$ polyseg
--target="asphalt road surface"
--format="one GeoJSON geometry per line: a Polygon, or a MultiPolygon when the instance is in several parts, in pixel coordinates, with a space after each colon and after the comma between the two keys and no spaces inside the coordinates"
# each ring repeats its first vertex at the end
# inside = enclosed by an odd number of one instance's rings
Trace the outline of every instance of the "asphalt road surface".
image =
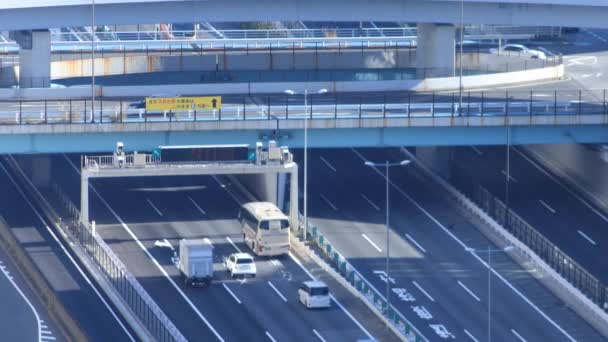
{"type": "MultiPolygon", "coordinates": [[[[200,177],[150,178],[99,180],[92,182],[100,197],[91,190],[91,219],[96,221],[99,233],[137,278],[188,340],[265,341],[354,341],[371,337],[336,302],[327,310],[306,310],[296,299],[298,284],[310,278],[295,258],[288,256],[281,258],[256,258],[257,277],[247,279],[231,279],[221,262],[231,253],[250,250],[242,242],[242,233],[236,217],[239,207],[233,196],[236,191],[233,186],[209,176],[200,177]],[[215,269],[215,280],[209,288],[192,288],[185,286],[177,268],[172,262],[173,252],[181,238],[196,238],[209,237],[214,245],[215,269]]],[[[53,159],[53,163],[62,163],[63,172],[67,174],[66,184],[71,184],[70,194],[78,196],[79,176],[63,157],[53,159]]]]}
{"type": "MultiPolygon", "coordinates": [[[[489,320],[492,340],[511,341],[599,341],[604,339],[585,322],[568,309],[536,280],[533,270],[523,269],[502,253],[492,254],[491,295],[488,290],[487,254],[481,250],[498,248],[480,234],[469,220],[451,205],[433,185],[418,174],[414,165],[392,169],[391,206],[390,256],[391,301],[428,339],[440,341],[446,339],[487,341],[489,320]],[[476,253],[466,252],[465,246],[480,250],[476,253]],[[488,314],[488,298],[491,298],[490,316],[488,314]]],[[[309,156],[309,214],[311,221],[358,270],[366,278],[383,293],[386,286],[386,238],[384,205],[385,187],[384,179],[373,169],[363,164],[365,159],[379,162],[400,160],[380,149],[358,150],[327,150],[312,150],[309,156]]],[[[302,161],[301,153],[296,153],[296,160],[302,161]]]]}
{"type": "MultiPolygon", "coordinates": [[[[67,252],[66,247],[52,230],[41,220],[38,212],[33,209],[2,168],[0,172],[1,181],[0,186],[0,211],[18,241],[29,255],[41,273],[46,279],[68,312],[77,322],[89,341],[126,341],[135,340],[132,332],[124,327],[124,322],[117,318],[116,311],[108,302],[97,287],[91,284],[89,276],[71,254],[67,252]]],[[[57,329],[52,327],[47,315],[36,302],[36,298],[25,288],[16,271],[4,256],[0,255],[0,259],[7,267],[6,269],[33,304],[40,316],[42,330],[42,324],[51,328],[52,337],[61,338],[57,329]]],[[[36,321],[29,317],[27,325],[13,325],[8,329],[1,331],[14,334],[26,332],[23,328],[34,325],[36,321]]],[[[0,312],[7,308],[12,308],[15,306],[5,306],[4,295],[10,293],[2,291],[3,296],[0,312]]],[[[8,317],[17,318],[16,312],[11,311],[2,313],[8,317]]],[[[13,291],[12,300],[20,300],[13,291]]],[[[4,275],[0,274],[0,282],[7,279],[4,275]]],[[[20,341],[21,339],[7,339],[7,341],[20,341]]],[[[1,335],[0,340],[6,340],[1,335]]]]}

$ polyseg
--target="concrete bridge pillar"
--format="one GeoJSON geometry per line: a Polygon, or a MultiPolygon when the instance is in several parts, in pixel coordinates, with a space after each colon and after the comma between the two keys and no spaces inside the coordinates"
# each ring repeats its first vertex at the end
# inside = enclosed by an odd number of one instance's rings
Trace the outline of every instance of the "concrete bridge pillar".
{"type": "Polygon", "coordinates": [[[433,171],[445,179],[449,179],[450,175],[450,162],[452,158],[452,148],[448,146],[429,146],[427,147],[416,147],[416,156],[422,163],[428,167],[433,171]]]}
{"type": "Polygon", "coordinates": [[[416,56],[416,67],[419,68],[418,73],[420,78],[425,77],[440,77],[453,76],[455,71],[455,49],[456,33],[455,26],[451,24],[442,24],[420,23],[416,26],[418,34],[416,56]]]}
{"type": "Polygon", "coordinates": [[[51,56],[50,37],[50,32],[47,30],[34,30],[32,31],[18,31],[14,32],[13,36],[20,47],[19,54],[20,59],[19,76],[20,88],[37,88],[50,87],[51,56]]]}

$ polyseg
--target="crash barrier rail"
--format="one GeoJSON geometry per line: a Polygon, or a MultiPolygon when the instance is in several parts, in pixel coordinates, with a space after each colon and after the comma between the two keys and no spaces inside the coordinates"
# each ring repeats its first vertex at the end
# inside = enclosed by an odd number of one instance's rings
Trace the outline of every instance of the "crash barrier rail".
{"type": "MultiPolygon", "coordinates": [[[[360,294],[362,299],[368,302],[375,311],[383,317],[386,322],[392,326],[392,328],[408,341],[417,342],[428,341],[428,339],[423,335],[391,304],[389,309],[387,309],[387,300],[377,289],[354,268],[342,254],[340,254],[324,235],[319,230],[316,226],[312,226],[309,222],[310,229],[309,242],[311,242],[316,246],[323,256],[337,272],[341,276],[360,294]]],[[[302,216],[299,221],[303,221],[302,216]]]]}
{"type": "MultiPolygon", "coordinates": [[[[220,29],[206,30],[136,31],[108,31],[95,33],[96,41],[126,41],[188,39],[261,39],[286,38],[339,38],[372,37],[417,37],[417,27],[377,27],[375,28],[338,28],[298,29],[260,29],[238,30],[224,30],[220,29]]],[[[497,26],[490,30],[470,27],[465,28],[465,40],[473,36],[482,39],[508,39],[513,36],[537,37],[544,36],[555,36],[556,29],[549,27],[529,28],[531,27],[513,28],[501,27],[497,26]]],[[[62,41],[91,41],[91,33],[83,34],[79,32],[51,32],[51,42],[62,41]]]]}
{"type": "MultiPolygon", "coordinates": [[[[149,111],[143,108],[133,108],[129,106],[139,104],[123,100],[104,99],[95,101],[95,109],[93,113],[90,100],[44,100],[0,101],[0,125],[49,124],[77,124],[183,122],[270,120],[334,119],[388,119],[395,118],[422,119],[463,117],[476,118],[514,118],[502,121],[501,125],[524,124],[594,124],[606,122],[608,114],[607,92],[603,89],[600,101],[593,93],[580,91],[530,92],[472,92],[464,93],[460,104],[458,93],[444,94],[413,93],[405,95],[320,95],[309,98],[309,103],[306,107],[302,105],[303,97],[299,96],[296,103],[284,95],[249,97],[225,97],[221,108],[211,110],[149,111]]],[[[479,125],[498,125],[494,120],[479,120],[479,125]]]]}
{"type": "Polygon", "coordinates": [[[573,286],[590,299],[603,310],[608,312],[608,287],[581,266],[558,247],[545,237],[518,215],[505,205],[505,203],[495,196],[478,182],[471,178],[464,167],[453,163],[451,167],[451,183],[456,187],[499,224],[528,247],[554,270],[573,286]]]}
{"type": "Polygon", "coordinates": [[[124,163],[121,165],[118,164],[118,159],[113,155],[87,156],[85,155],[81,156],[81,166],[86,169],[111,168],[121,167],[121,168],[144,167],[147,165],[153,165],[157,166],[161,161],[161,157],[158,157],[152,154],[140,153],[136,153],[132,154],[124,154],[124,163]]]}
{"type": "MultiPolygon", "coordinates": [[[[2,158],[15,173],[18,182],[27,189],[26,192],[32,195],[45,216],[52,222],[56,228],[61,230],[62,235],[69,239],[70,244],[76,242],[74,249],[84,249],[95,262],[98,269],[104,272],[104,281],[109,282],[122,297],[123,302],[129,305],[132,313],[136,314],[139,320],[143,324],[147,331],[142,333],[135,328],[139,338],[150,337],[157,341],[169,341],[186,342],[186,340],[164,313],[156,304],[101,238],[91,231],[90,227],[80,224],[77,219],[65,221],[59,216],[51,205],[29,179],[13,157],[9,155],[2,158]]],[[[66,205],[68,212],[79,213],[74,204],[66,205]]],[[[69,201],[65,194],[59,192],[58,198],[63,201],[69,201]]],[[[60,190],[58,186],[51,183],[51,191],[56,192],[60,190]]],[[[85,260],[84,265],[89,267],[85,260]]]]}
{"type": "Polygon", "coordinates": [[[171,341],[186,342],[185,338],[122,262],[101,237],[95,233],[94,228],[88,223],[84,224],[79,221],[80,212],[63,191],[56,183],[51,182],[51,190],[59,200],[61,205],[72,215],[70,220],[61,226],[62,230],[80,244],[88,254],[93,259],[112,285],[139,320],[146,328],[155,341],[171,341]]]}
{"type": "MultiPolygon", "coordinates": [[[[127,61],[127,51],[110,52],[102,50],[95,58],[116,57],[111,62],[113,69],[96,74],[98,84],[115,85],[121,84],[110,76],[129,75],[124,85],[150,85],[168,83],[166,73],[170,73],[171,83],[184,84],[246,83],[273,82],[317,82],[321,81],[332,82],[367,81],[402,81],[444,77],[459,77],[459,62],[455,67],[430,67],[424,68],[406,67],[384,68],[358,68],[344,69],[328,68],[300,69],[300,67],[260,70],[221,70],[199,69],[194,61],[190,63],[176,63],[168,71],[159,67],[153,70],[142,68],[146,61],[127,61]]],[[[474,76],[541,69],[560,66],[563,62],[560,56],[543,59],[532,59],[515,56],[477,55],[473,53],[465,53],[469,57],[480,58],[486,62],[470,64],[463,63],[462,76],[474,76]]],[[[11,68],[0,69],[0,79],[6,78],[5,87],[33,88],[85,86],[90,84],[90,68],[82,65],[71,69],[68,73],[57,75],[52,79],[48,77],[17,77],[11,68]]],[[[200,58],[206,58],[201,51],[180,49],[158,52],[159,55],[200,58]]],[[[90,55],[82,52],[65,56],[65,59],[81,58],[85,64],[90,62],[90,55]]],[[[414,60],[415,51],[407,50],[408,60],[414,60]]],[[[269,49],[262,53],[273,54],[269,49]]],[[[64,58],[59,55],[58,64],[64,58]]],[[[134,54],[128,54],[129,57],[138,57],[134,54]]],[[[320,54],[317,50],[310,54],[320,54]]],[[[225,52],[228,56],[232,52],[225,52]]]]}

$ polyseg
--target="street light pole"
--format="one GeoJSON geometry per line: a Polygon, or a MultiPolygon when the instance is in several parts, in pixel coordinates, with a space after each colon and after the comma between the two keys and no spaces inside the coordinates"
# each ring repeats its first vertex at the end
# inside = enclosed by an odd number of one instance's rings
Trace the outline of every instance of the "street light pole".
{"type": "Polygon", "coordinates": [[[487,332],[488,336],[487,341],[491,342],[491,273],[492,269],[491,264],[491,253],[500,253],[507,252],[513,249],[515,246],[510,245],[500,249],[492,249],[490,245],[486,250],[480,250],[472,248],[465,248],[465,250],[473,254],[477,252],[487,252],[487,256],[488,256],[487,260],[488,276],[487,280],[488,288],[488,311],[487,313],[488,317],[487,332]]]}
{"type": "Polygon", "coordinates": [[[461,0],[460,5],[460,32],[459,36],[460,44],[459,51],[460,49],[459,58],[459,112],[458,110],[459,116],[462,116],[462,111],[463,89],[463,82],[462,84],[463,70],[462,60],[463,52],[464,26],[463,20],[464,10],[464,3],[463,5],[464,0],[461,0]]]}
{"type": "MultiPolygon", "coordinates": [[[[95,26],[96,28],[95,21],[95,0],[92,0],[92,16],[91,39],[91,49],[92,47],[91,56],[91,63],[92,79],[91,77],[92,83],[92,90],[91,94],[92,100],[91,108],[92,112],[91,117],[91,122],[94,122],[95,104],[95,26]]],[[[86,117],[86,112],[85,115],[86,117]]]]}
{"type": "Polygon", "coordinates": [[[389,168],[395,166],[405,166],[410,164],[411,160],[404,160],[398,163],[390,163],[387,159],[384,163],[374,163],[370,161],[365,161],[365,165],[372,167],[385,167],[385,197],[386,195],[385,204],[385,208],[386,212],[385,216],[386,220],[385,224],[386,230],[386,286],[387,318],[390,311],[390,222],[390,210],[389,212],[390,207],[389,186],[390,182],[389,173],[389,168]]]}
{"type": "MultiPolygon", "coordinates": [[[[309,114],[307,102],[308,92],[308,88],[304,88],[304,104],[305,108],[304,115],[305,113],[304,124],[304,172],[303,191],[304,195],[303,202],[304,209],[303,207],[304,222],[303,237],[305,243],[307,240],[308,217],[307,208],[307,180],[308,178],[307,173],[308,168],[307,166],[308,134],[308,116],[309,114]]],[[[297,93],[290,89],[283,91],[288,95],[294,95],[297,93]]],[[[328,90],[324,88],[316,91],[317,94],[323,94],[328,92],[328,90]]],[[[312,109],[310,113],[312,117],[312,109]]]]}

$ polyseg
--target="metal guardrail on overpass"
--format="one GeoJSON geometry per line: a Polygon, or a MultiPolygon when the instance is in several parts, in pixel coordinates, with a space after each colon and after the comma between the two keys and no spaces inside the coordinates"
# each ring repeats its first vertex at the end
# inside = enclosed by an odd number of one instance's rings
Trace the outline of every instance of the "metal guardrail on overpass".
{"type": "MultiPolygon", "coordinates": [[[[130,108],[127,100],[103,99],[95,102],[95,112],[91,112],[91,100],[0,101],[0,125],[65,124],[144,123],[238,121],[274,120],[279,121],[302,120],[307,116],[311,119],[338,120],[347,119],[411,119],[403,124],[418,126],[446,126],[445,122],[440,122],[433,119],[461,117],[481,119],[466,125],[490,126],[505,125],[605,124],[608,117],[607,90],[601,90],[602,100],[595,95],[580,90],[576,91],[484,92],[464,92],[461,102],[458,93],[409,93],[405,95],[322,95],[310,99],[310,103],[306,108],[301,104],[292,104],[285,95],[254,97],[226,97],[221,109],[200,111],[195,110],[151,112],[142,109],[130,108]],[[507,117],[513,119],[505,121],[507,117]]],[[[257,129],[253,124],[250,129],[257,129]]]]}

